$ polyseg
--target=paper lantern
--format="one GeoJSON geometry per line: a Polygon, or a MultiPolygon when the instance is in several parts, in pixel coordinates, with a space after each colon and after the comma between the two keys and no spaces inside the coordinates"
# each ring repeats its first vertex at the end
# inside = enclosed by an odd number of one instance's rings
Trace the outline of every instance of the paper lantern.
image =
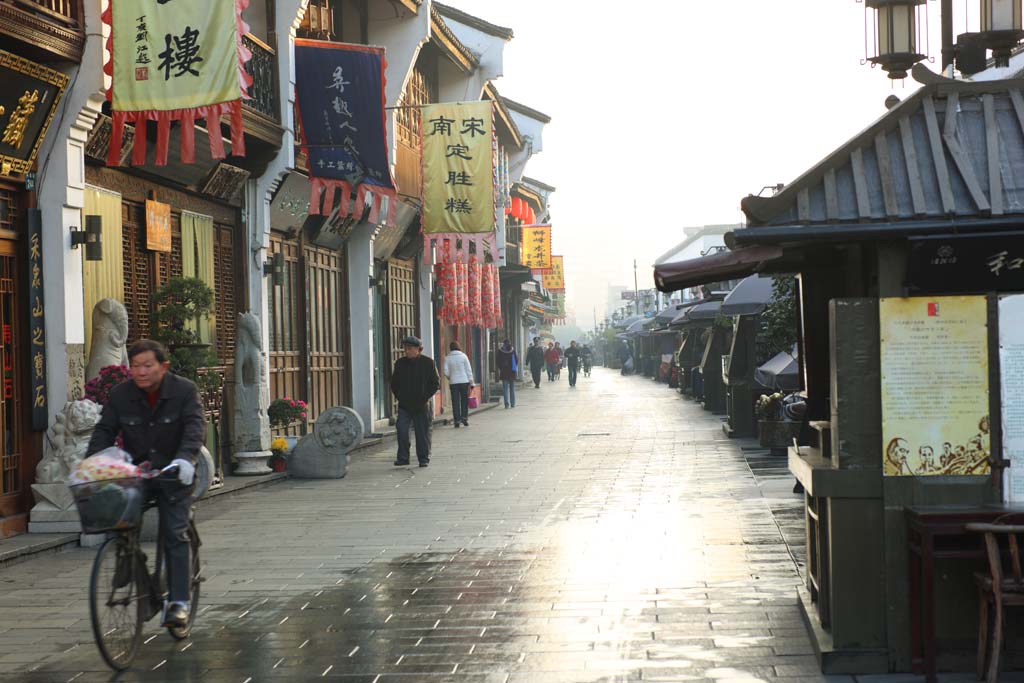
{"type": "Polygon", "coordinates": [[[533,207],[527,207],[528,211],[526,221],[528,225],[535,225],[535,215],[533,207]]]}

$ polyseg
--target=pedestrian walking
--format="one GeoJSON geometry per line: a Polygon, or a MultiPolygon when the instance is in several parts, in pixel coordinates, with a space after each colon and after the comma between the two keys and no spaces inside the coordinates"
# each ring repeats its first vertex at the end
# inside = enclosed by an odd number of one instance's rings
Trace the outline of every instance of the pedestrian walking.
{"type": "Polygon", "coordinates": [[[430,459],[432,420],[431,398],[437,393],[440,383],[434,360],[422,353],[422,343],[416,336],[407,336],[401,341],[405,356],[395,362],[391,380],[391,390],[398,403],[398,412],[396,428],[398,440],[398,451],[394,466],[404,466],[410,464],[410,426],[415,430],[416,452],[420,467],[427,467],[430,459]]]}
{"type": "Polygon", "coordinates": [[[474,380],[472,367],[468,358],[462,351],[457,341],[451,341],[450,349],[444,361],[444,372],[449,381],[452,405],[454,428],[458,428],[462,425],[468,427],[469,392],[474,385],[474,380]]]}
{"type": "Polygon", "coordinates": [[[541,381],[541,374],[545,364],[545,353],[539,337],[534,337],[532,345],[528,351],[526,361],[530,369],[535,388],[539,389],[541,381]]]}
{"type": "Polygon", "coordinates": [[[516,404],[515,391],[515,382],[517,377],[519,360],[516,352],[509,339],[505,339],[498,351],[496,357],[496,365],[503,388],[504,408],[514,408],[516,404]]]}
{"type": "Polygon", "coordinates": [[[555,381],[558,367],[559,368],[561,361],[560,353],[554,343],[549,342],[547,351],[545,353],[545,360],[547,364],[548,376],[549,382],[555,381]]]}
{"type": "Polygon", "coordinates": [[[581,360],[581,351],[574,339],[565,353],[565,357],[568,369],[569,377],[569,387],[575,387],[578,376],[578,373],[581,360]]]}
{"type": "Polygon", "coordinates": [[[560,371],[564,363],[564,349],[561,347],[560,342],[555,341],[555,349],[557,353],[557,362],[555,372],[555,380],[560,380],[560,371]]]}

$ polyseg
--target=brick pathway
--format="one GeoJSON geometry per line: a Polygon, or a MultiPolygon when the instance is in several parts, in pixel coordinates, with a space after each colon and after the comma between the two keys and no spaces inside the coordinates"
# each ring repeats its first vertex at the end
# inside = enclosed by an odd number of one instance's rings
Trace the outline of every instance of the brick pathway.
{"type": "MultiPolygon", "coordinates": [[[[470,683],[633,681],[853,681],[820,675],[795,602],[799,574],[779,526],[798,541],[793,514],[800,503],[783,471],[762,457],[754,458],[756,477],[737,443],[724,439],[717,419],[655,382],[598,369],[571,391],[566,381],[520,390],[518,408],[490,410],[475,417],[469,429],[437,428],[431,468],[394,468],[391,447],[358,455],[348,478],[338,481],[291,481],[204,507],[200,521],[206,577],[198,622],[191,641],[177,644],[151,623],[134,669],[118,680],[235,681],[335,679],[371,683],[456,681],[470,683]]],[[[0,675],[21,681],[90,681],[111,679],[92,642],[85,596],[92,550],[81,549],[32,560],[0,571],[0,675]]]]}

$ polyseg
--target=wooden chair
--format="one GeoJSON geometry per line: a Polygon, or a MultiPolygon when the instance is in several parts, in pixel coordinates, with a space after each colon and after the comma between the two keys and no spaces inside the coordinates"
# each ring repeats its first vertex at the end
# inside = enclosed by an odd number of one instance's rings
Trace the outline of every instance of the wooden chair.
{"type": "Polygon", "coordinates": [[[1021,560],[1021,538],[1024,534],[1024,525],[994,524],[968,524],[966,530],[983,534],[985,548],[989,565],[989,573],[975,572],[975,579],[979,594],[979,631],[977,669],[979,680],[985,680],[989,683],[997,683],[1001,651],[1003,647],[1004,611],[1006,607],[1024,607],[1024,579],[1021,560]],[[1003,545],[1008,547],[1008,572],[1004,567],[1003,545]],[[989,609],[993,612],[990,627],[989,609]],[[986,654],[987,658],[987,679],[986,674],[986,654]]]}

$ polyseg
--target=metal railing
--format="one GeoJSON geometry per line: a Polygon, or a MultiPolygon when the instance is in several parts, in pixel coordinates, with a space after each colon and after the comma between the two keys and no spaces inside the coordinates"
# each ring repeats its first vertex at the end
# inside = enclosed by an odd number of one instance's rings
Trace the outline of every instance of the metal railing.
{"type": "Polygon", "coordinates": [[[275,51],[250,33],[242,37],[244,42],[251,52],[253,57],[245,64],[245,71],[253,77],[253,83],[249,90],[250,99],[243,101],[244,106],[276,122],[280,122],[280,110],[278,98],[277,77],[277,60],[275,51]]]}

